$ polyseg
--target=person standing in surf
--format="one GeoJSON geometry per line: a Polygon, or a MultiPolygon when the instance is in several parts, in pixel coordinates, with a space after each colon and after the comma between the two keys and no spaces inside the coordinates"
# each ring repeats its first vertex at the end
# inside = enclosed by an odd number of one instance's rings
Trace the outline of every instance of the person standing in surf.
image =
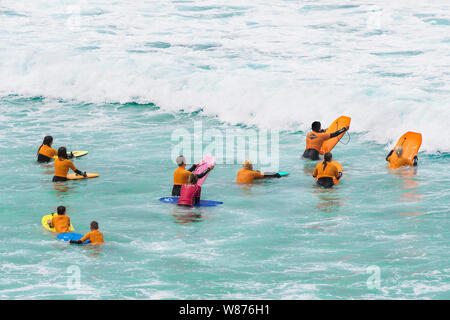
{"type": "MultiPolygon", "coordinates": [[[[53,148],[52,147],[53,141],[53,137],[51,136],[45,136],[43,142],[39,148],[37,154],[37,162],[42,163],[47,163],[51,161],[57,154],[57,151],[53,148]]],[[[72,158],[74,157],[72,153],[68,153],[68,158],[72,158]]]]}
{"type": "MultiPolygon", "coordinates": [[[[174,171],[173,178],[173,183],[172,196],[176,197],[180,196],[181,187],[187,183],[190,175],[196,168],[197,164],[192,165],[187,171],[186,168],[186,161],[185,156],[181,155],[176,158],[176,162],[179,167],[174,171]]],[[[196,175],[198,179],[203,177],[210,171],[215,167],[212,165],[201,173],[196,175]]]]}
{"type": "Polygon", "coordinates": [[[342,177],[342,172],[340,172],[337,166],[332,163],[332,153],[328,152],[324,154],[324,158],[323,162],[319,162],[316,166],[315,171],[314,169],[313,177],[316,178],[317,184],[323,187],[327,188],[331,188],[335,183],[335,179],[338,180],[342,177]]]}
{"type": "Polygon", "coordinates": [[[45,136],[43,142],[39,148],[37,154],[37,162],[42,163],[46,163],[50,162],[53,158],[53,157],[57,155],[57,151],[53,148],[52,149],[53,137],[51,136],[45,136]]]}
{"type": "Polygon", "coordinates": [[[180,197],[177,203],[178,205],[191,207],[198,204],[200,201],[201,192],[201,188],[202,187],[197,184],[198,180],[198,176],[193,173],[191,173],[188,178],[187,184],[183,185],[182,186],[180,192],[180,197]]]}
{"type": "Polygon", "coordinates": [[[321,129],[321,124],[318,120],[312,123],[312,130],[306,136],[306,148],[303,154],[303,158],[314,160],[320,160],[319,154],[323,143],[328,139],[336,137],[345,132],[350,128],[348,126],[336,131],[332,133],[326,133],[325,130],[321,129]]]}
{"type": "Polygon", "coordinates": [[[57,215],[52,217],[52,219],[47,221],[48,224],[50,228],[55,228],[55,231],[59,233],[63,233],[70,232],[70,228],[71,224],[69,216],[66,215],[66,207],[64,206],[59,206],[57,209],[57,215]]]}
{"type": "Polygon", "coordinates": [[[71,160],[68,160],[68,158],[67,151],[65,147],[60,147],[58,150],[58,157],[55,161],[54,166],[55,164],[55,174],[53,178],[53,182],[67,181],[67,176],[69,169],[69,168],[77,174],[82,176],[87,177],[87,176],[86,172],[82,172],[75,167],[71,160]]]}

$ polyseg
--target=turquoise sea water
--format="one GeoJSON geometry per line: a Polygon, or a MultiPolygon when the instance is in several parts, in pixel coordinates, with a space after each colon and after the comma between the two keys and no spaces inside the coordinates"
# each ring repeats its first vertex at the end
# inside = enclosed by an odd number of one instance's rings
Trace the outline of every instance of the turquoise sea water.
{"type": "Polygon", "coordinates": [[[50,5],[37,1],[24,8],[12,1],[0,3],[0,36],[5,46],[0,49],[0,166],[2,181],[0,188],[0,299],[247,299],[450,299],[449,259],[450,151],[448,130],[449,108],[448,5],[438,1],[412,8],[406,1],[395,5],[350,1],[337,5],[322,1],[294,2],[277,0],[270,7],[262,2],[237,1],[233,7],[220,1],[200,2],[145,2],[136,6],[94,0],[76,10],[63,1],[50,5]],[[200,121],[204,132],[214,129],[218,132],[279,129],[279,170],[291,172],[289,177],[262,182],[245,189],[234,182],[240,163],[219,163],[203,185],[202,199],[224,201],[219,207],[184,209],[157,201],[159,197],[170,195],[172,185],[174,133],[181,129],[191,134],[200,121]],[[352,116],[351,133],[332,152],[345,169],[342,183],[330,190],[317,188],[311,175],[314,164],[300,160],[307,130],[313,119],[328,123],[342,114],[352,116]],[[100,173],[100,178],[56,184],[51,182],[53,167],[35,163],[35,154],[44,136],[50,134],[55,138],[54,147],[65,146],[70,150],[88,150],[90,154],[74,161],[79,170],[100,173]],[[41,227],[41,217],[55,210],[58,205],[65,205],[77,232],[86,233],[92,220],[98,221],[107,243],[100,248],[69,246],[41,227]],[[424,138],[417,169],[389,171],[383,159],[400,135],[408,130],[420,131],[424,138]],[[374,269],[379,271],[379,287],[372,285],[374,269]],[[73,286],[73,270],[79,270],[79,286],[73,286]]]}

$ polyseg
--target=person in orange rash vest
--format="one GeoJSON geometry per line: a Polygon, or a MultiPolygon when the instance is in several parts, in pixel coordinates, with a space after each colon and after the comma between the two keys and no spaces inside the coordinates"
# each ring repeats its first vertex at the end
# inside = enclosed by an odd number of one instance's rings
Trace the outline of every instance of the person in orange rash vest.
{"type": "Polygon", "coordinates": [[[391,161],[391,157],[394,151],[395,151],[396,154],[398,158],[392,161],[396,161],[395,162],[393,167],[398,168],[406,166],[417,166],[418,162],[418,158],[416,154],[416,156],[414,156],[413,161],[408,160],[410,159],[402,158],[401,156],[403,152],[403,147],[399,146],[394,149],[390,151],[388,155],[386,157],[386,161],[390,162],[391,161]]]}
{"type": "Polygon", "coordinates": [[[254,171],[253,168],[252,162],[248,160],[245,160],[242,165],[242,169],[238,171],[236,183],[247,184],[251,184],[253,183],[255,179],[277,178],[281,177],[279,173],[272,174],[268,174],[266,175],[262,173],[259,171],[254,171]]]}
{"type": "Polygon", "coordinates": [[[90,229],[91,231],[86,234],[79,240],[70,240],[69,242],[72,244],[82,244],[85,240],[90,240],[90,243],[96,245],[105,243],[104,242],[104,240],[103,233],[98,230],[99,228],[98,222],[94,221],[92,221],[90,225],[90,229]]]}
{"type": "Polygon", "coordinates": [[[345,127],[332,133],[327,133],[321,129],[321,123],[317,121],[312,123],[312,131],[309,132],[306,137],[306,146],[305,150],[303,154],[303,158],[314,160],[319,160],[320,158],[319,156],[322,145],[327,139],[333,138],[347,131],[350,127],[345,127]]]}
{"type": "Polygon", "coordinates": [[[335,179],[338,180],[342,177],[342,172],[339,172],[338,168],[332,163],[332,153],[328,152],[324,154],[324,158],[323,162],[319,162],[316,166],[313,175],[316,179],[318,185],[327,188],[331,188],[335,183],[335,179]]]}

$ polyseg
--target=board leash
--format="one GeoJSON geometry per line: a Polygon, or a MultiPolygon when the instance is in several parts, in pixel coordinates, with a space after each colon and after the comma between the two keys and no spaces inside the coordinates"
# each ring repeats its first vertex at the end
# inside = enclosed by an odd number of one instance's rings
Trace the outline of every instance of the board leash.
{"type": "Polygon", "coordinates": [[[343,140],[341,139],[337,142],[343,143],[341,144],[346,145],[351,141],[351,137],[348,131],[343,135],[347,134],[345,135],[348,135],[348,139],[346,143],[344,143],[340,140],[343,140]]]}

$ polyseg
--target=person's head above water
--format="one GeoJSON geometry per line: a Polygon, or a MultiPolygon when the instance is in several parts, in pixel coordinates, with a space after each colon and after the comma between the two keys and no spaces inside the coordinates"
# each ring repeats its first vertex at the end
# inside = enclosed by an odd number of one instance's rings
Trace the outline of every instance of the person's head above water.
{"type": "Polygon", "coordinates": [[[329,161],[330,163],[332,160],[332,156],[331,152],[328,152],[324,154],[324,161],[322,162],[323,166],[323,170],[325,170],[326,167],[329,161]]]}
{"type": "Polygon", "coordinates": [[[188,180],[187,184],[189,185],[193,185],[197,184],[198,178],[194,173],[191,173],[188,178],[188,180]]]}
{"type": "Polygon", "coordinates": [[[182,155],[181,155],[177,157],[176,160],[177,165],[180,166],[186,165],[186,160],[184,156],[182,155]]]}
{"type": "Polygon", "coordinates": [[[45,136],[43,141],[42,145],[46,145],[50,147],[52,145],[53,141],[53,137],[51,136],[45,136]]]}
{"type": "Polygon", "coordinates": [[[243,169],[252,170],[253,168],[252,162],[249,160],[245,160],[242,165],[243,169]]]}
{"type": "Polygon", "coordinates": [[[67,151],[65,147],[60,147],[58,150],[58,158],[63,159],[68,159],[67,151]]]}
{"type": "Polygon", "coordinates": [[[400,157],[402,154],[403,150],[401,146],[399,146],[395,148],[395,151],[398,157],[400,157]]]}
{"type": "Polygon", "coordinates": [[[321,123],[319,121],[315,121],[313,122],[311,127],[313,131],[318,132],[321,130],[321,123]]]}
{"type": "Polygon", "coordinates": [[[98,230],[99,228],[98,222],[94,221],[93,220],[90,224],[90,229],[93,230],[98,230]]]}
{"type": "Polygon", "coordinates": [[[66,207],[64,206],[59,206],[58,205],[57,210],[58,215],[64,215],[66,211],[66,207]]]}

